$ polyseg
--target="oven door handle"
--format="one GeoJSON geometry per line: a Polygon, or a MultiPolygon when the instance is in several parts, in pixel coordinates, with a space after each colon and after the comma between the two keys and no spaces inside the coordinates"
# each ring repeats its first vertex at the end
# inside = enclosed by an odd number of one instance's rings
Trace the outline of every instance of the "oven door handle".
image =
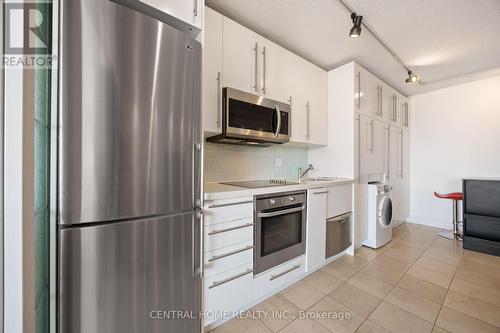
{"type": "Polygon", "coordinates": [[[257,216],[260,217],[272,217],[276,216],[283,215],[290,213],[302,211],[305,209],[305,205],[302,205],[302,206],[294,208],[286,209],[272,212],[266,213],[258,213],[257,216]]]}

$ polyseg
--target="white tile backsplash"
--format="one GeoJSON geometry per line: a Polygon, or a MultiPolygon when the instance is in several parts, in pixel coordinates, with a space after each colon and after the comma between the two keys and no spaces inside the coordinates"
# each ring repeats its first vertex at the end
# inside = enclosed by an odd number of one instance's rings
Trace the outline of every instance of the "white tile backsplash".
{"type": "Polygon", "coordinates": [[[307,148],[300,148],[279,146],[263,147],[251,147],[232,145],[206,143],[205,150],[205,181],[214,182],[220,181],[249,180],[276,178],[291,178],[297,176],[297,170],[299,167],[303,169],[307,168],[308,160],[308,155],[307,148]],[[276,158],[281,158],[282,162],[282,166],[277,169],[275,161],[276,158]]]}

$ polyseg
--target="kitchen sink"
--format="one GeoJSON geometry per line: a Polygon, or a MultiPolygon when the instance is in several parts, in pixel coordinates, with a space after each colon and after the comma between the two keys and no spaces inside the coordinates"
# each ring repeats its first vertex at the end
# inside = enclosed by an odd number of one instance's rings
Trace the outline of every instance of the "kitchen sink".
{"type": "Polygon", "coordinates": [[[340,177],[311,177],[304,179],[305,181],[312,182],[329,181],[334,181],[340,179],[340,177]]]}

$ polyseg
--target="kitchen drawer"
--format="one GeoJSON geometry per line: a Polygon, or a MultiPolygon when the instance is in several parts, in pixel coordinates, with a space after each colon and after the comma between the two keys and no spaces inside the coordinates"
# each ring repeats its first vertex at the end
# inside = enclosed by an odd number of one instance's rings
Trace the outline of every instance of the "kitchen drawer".
{"type": "Polygon", "coordinates": [[[327,218],[335,217],[342,214],[347,213],[352,211],[352,184],[344,184],[346,185],[333,186],[328,188],[327,205],[327,218]]]}
{"type": "Polygon", "coordinates": [[[243,197],[239,198],[213,201],[205,203],[204,212],[204,225],[210,225],[232,221],[245,218],[249,218],[253,219],[253,197],[243,197]]]}
{"type": "Polygon", "coordinates": [[[489,217],[469,214],[464,214],[464,232],[465,236],[487,240],[491,241],[500,242],[500,218],[489,217]]]}
{"type": "Polygon", "coordinates": [[[298,279],[305,274],[305,256],[300,257],[292,260],[277,267],[263,273],[254,278],[254,287],[255,293],[254,295],[256,300],[268,296],[274,292],[280,290],[289,284],[298,279]]]}
{"type": "Polygon", "coordinates": [[[253,266],[253,240],[249,240],[244,242],[222,248],[209,252],[204,255],[204,276],[207,278],[224,272],[241,265],[248,264],[253,266]]]}
{"type": "Polygon", "coordinates": [[[253,242],[254,228],[254,223],[252,218],[238,220],[204,227],[204,251],[208,252],[249,240],[253,242]]]}
{"type": "Polygon", "coordinates": [[[465,200],[464,203],[464,212],[467,214],[471,214],[495,217],[500,217],[500,181],[496,180],[466,180],[463,181],[463,188],[465,200]]]}
{"type": "Polygon", "coordinates": [[[221,312],[226,311],[231,312],[239,309],[253,301],[253,266],[250,264],[237,267],[229,271],[204,279],[204,296],[205,312],[207,316],[204,323],[205,326],[217,320],[226,319],[218,315],[214,319],[214,312],[221,312]]]}

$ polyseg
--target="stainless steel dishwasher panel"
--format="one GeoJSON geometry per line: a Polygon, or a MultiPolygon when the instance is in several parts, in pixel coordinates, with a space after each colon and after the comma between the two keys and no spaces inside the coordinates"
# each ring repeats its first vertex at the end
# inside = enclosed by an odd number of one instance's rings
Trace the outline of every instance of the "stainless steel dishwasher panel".
{"type": "Polygon", "coordinates": [[[352,212],[350,212],[327,219],[326,224],[326,258],[328,258],[338,254],[348,248],[352,244],[351,239],[351,230],[352,212]]]}

